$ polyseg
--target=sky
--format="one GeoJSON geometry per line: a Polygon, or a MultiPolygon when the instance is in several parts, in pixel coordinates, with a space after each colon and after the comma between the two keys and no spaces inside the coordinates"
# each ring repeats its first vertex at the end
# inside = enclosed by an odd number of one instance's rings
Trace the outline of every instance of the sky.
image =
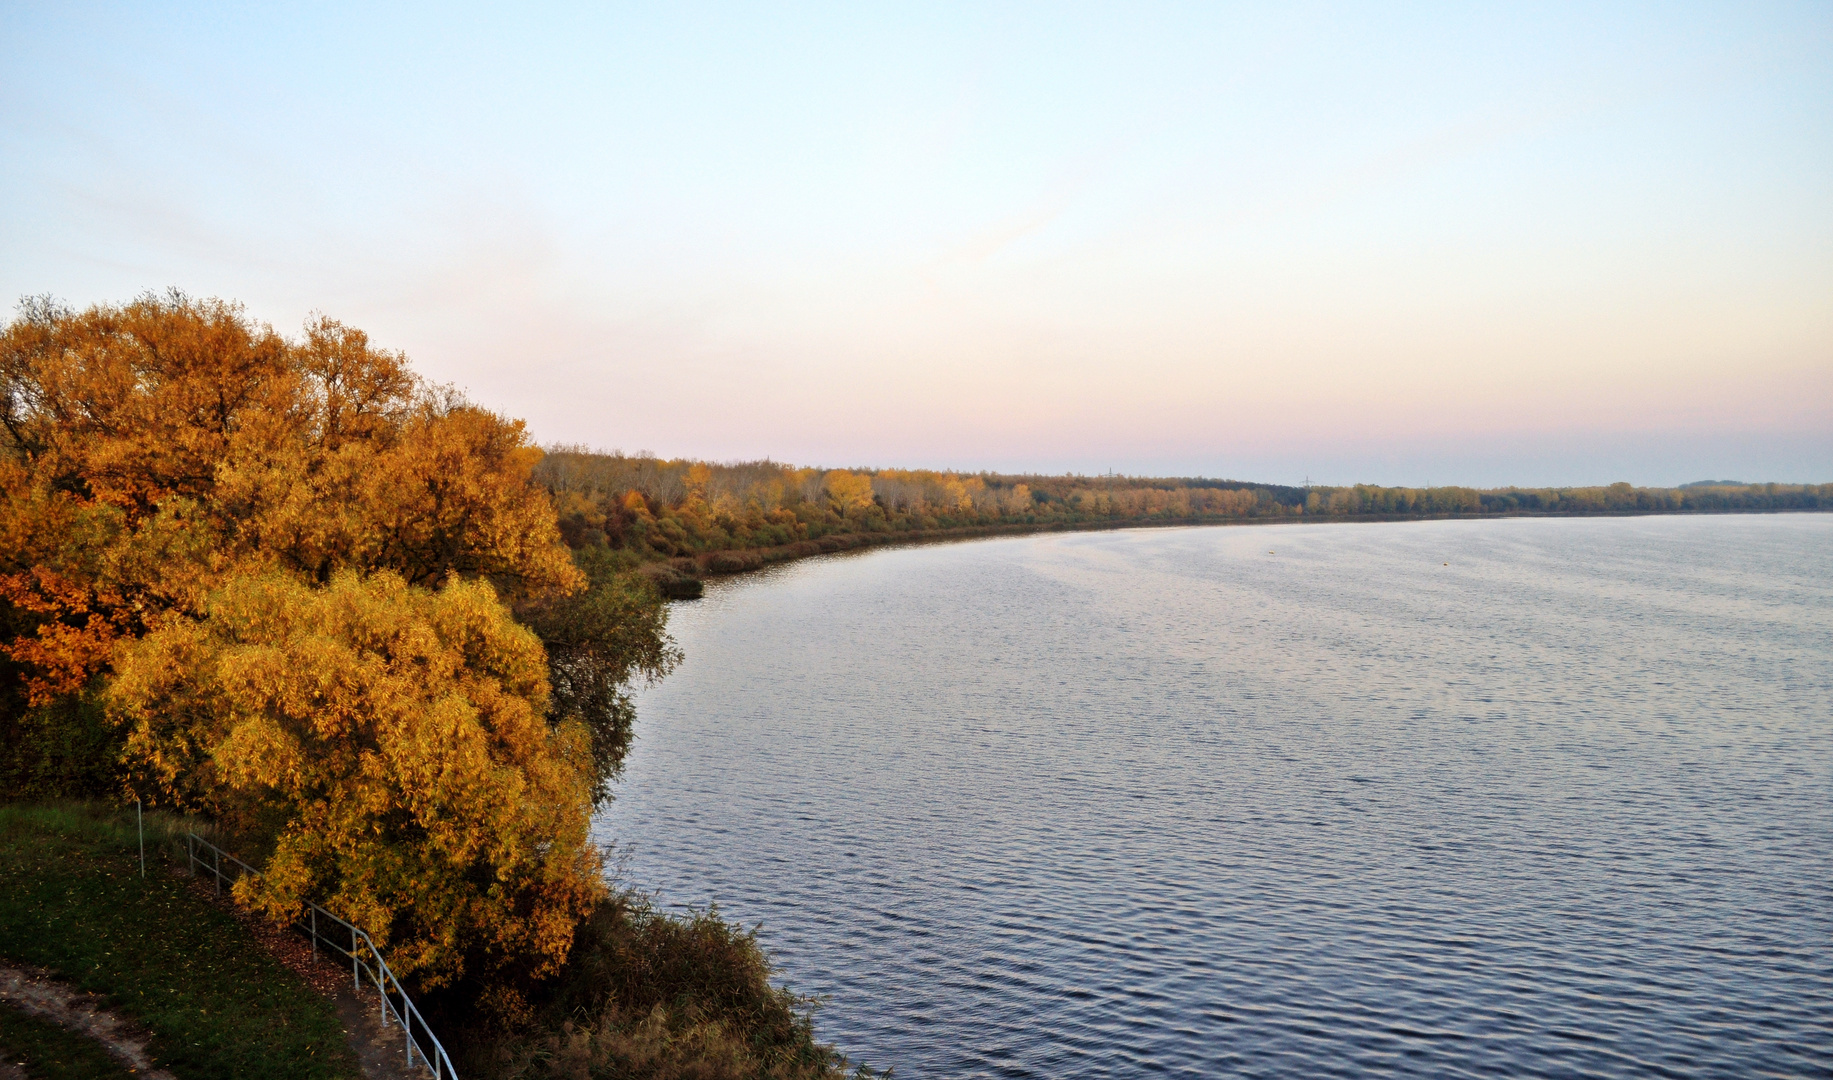
{"type": "Polygon", "coordinates": [[[409,354],[417,370],[527,424],[537,441],[722,460],[770,458],[795,464],[1232,477],[1277,482],[1522,485],[1722,479],[1833,482],[1833,4],[1035,4],[152,5],[3,2],[0,23],[0,294],[106,304],[167,287],[232,299],[287,334],[321,311],[409,354]]]}

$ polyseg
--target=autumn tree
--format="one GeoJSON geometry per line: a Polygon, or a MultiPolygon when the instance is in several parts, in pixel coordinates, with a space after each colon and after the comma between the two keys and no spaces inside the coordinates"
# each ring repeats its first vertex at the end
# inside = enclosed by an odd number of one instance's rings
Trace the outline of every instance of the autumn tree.
{"type": "Polygon", "coordinates": [[[392,569],[414,584],[434,584],[450,573],[492,577],[513,590],[537,595],[573,592],[584,583],[559,539],[550,503],[527,477],[539,455],[518,421],[508,421],[418,382],[399,354],[372,349],[361,332],[318,318],[301,343],[288,343],[229,304],[171,295],[75,313],[43,300],[30,302],[0,338],[0,418],[9,440],[0,464],[0,597],[25,614],[32,631],[12,637],[5,649],[21,665],[33,703],[78,690],[103,670],[116,643],[146,633],[150,620],[167,611],[198,612],[209,588],[234,566],[276,565],[324,582],[340,568],[392,569]]]}
{"type": "Polygon", "coordinates": [[[218,814],[253,842],[273,845],[275,874],[251,900],[276,913],[316,892],[395,940],[405,966],[443,980],[478,964],[546,971],[565,950],[566,930],[597,886],[582,821],[629,742],[629,704],[621,682],[672,664],[655,596],[582,570],[560,538],[552,501],[530,472],[541,456],[521,426],[416,378],[400,354],[374,348],[360,331],[317,317],[300,340],[286,340],[230,304],[170,294],[76,312],[45,300],[29,301],[0,335],[0,720],[10,743],[62,717],[105,722],[114,775],[143,797],[218,814]],[[557,641],[556,693],[541,638],[513,619],[518,611],[557,641]]]}
{"type": "Polygon", "coordinates": [[[346,568],[321,587],[280,571],[233,574],[206,599],[202,619],[168,612],[149,633],[119,650],[105,700],[129,731],[128,751],[148,780],[172,802],[230,820],[263,823],[271,851],[262,878],[237,883],[238,898],[282,920],[296,917],[304,900],[319,899],[390,945],[392,964],[432,987],[471,974],[543,977],[565,960],[576,924],[603,891],[596,852],[586,839],[592,769],[590,735],[576,719],[549,725],[547,667],[539,639],[512,619],[487,581],[454,580],[437,590],[411,585],[393,570],[363,575],[346,568]]]}
{"type": "Polygon", "coordinates": [[[858,515],[873,504],[873,488],[871,478],[844,470],[831,470],[823,478],[823,487],[837,512],[849,517],[858,515]]]}

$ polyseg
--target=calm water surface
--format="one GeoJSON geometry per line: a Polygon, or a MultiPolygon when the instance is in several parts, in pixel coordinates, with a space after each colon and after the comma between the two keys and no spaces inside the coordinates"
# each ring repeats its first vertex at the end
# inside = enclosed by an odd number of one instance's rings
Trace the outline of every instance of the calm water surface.
{"type": "Polygon", "coordinates": [[[830,996],[818,1030],[858,1058],[906,1077],[1733,1076],[1833,1074],[1833,515],[1233,527],[1044,536],[833,557],[714,587],[705,601],[675,607],[672,626],[689,659],[641,701],[638,744],[598,837],[619,847],[629,882],[753,923],[794,989],[830,996]]]}

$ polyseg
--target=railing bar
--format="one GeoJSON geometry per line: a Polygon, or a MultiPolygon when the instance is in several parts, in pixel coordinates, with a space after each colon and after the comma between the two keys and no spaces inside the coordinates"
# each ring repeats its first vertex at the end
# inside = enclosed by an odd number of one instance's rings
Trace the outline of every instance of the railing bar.
{"type": "MultiPolygon", "coordinates": [[[[456,1075],[444,1046],[430,1028],[368,934],[357,926],[308,901],[309,922],[294,925],[310,934],[314,956],[321,941],[333,951],[342,953],[351,959],[354,985],[360,992],[362,975],[367,971],[375,981],[379,998],[381,1022],[386,1026],[390,1013],[402,1026],[408,1063],[411,1068],[417,1050],[423,1066],[430,1070],[435,1080],[456,1080],[456,1075]],[[351,947],[347,950],[320,935],[316,921],[320,914],[351,932],[351,947]],[[418,1020],[431,1045],[433,1054],[421,1046],[413,1031],[413,1020],[418,1020]],[[359,942],[367,947],[373,966],[367,962],[358,948],[359,942]],[[390,989],[402,999],[398,1007],[390,997],[390,989]]],[[[209,848],[214,861],[206,867],[212,874],[214,890],[219,896],[226,878],[222,866],[224,858],[247,875],[260,876],[258,870],[194,833],[186,833],[187,869],[194,877],[200,862],[199,847],[209,848]]]]}

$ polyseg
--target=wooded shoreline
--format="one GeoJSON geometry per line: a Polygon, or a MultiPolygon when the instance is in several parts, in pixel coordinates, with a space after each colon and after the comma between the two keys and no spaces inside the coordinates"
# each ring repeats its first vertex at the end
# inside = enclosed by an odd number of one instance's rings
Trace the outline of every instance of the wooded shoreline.
{"type": "Polygon", "coordinates": [[[679,916],[610,883],[590,828],[629,752],[636,715],[633,685],[666,677],[683,655],[667,634],[664,598],[698,595],[702,580],[841,551],[1047,532],[1276,522],[1833,509],[1833,485],[1704,483],[1676,489],[1301,488],[1230,480],[796,468],[767,461],[724,465],[533,445],[524,425],[417,376],[402,354],[376,348],[362,331],[319,316],[286,339],[230,303],[169,293],[79,311],[45,297],[27,301],[0,333],[0,675],[0,801],[46,807],[77,801],[205,818],[262,873],[237,885],[236,903],[282,926],[296,920],[306,899],[373,934],[467,1077],[526,1080],[645,1061],[651,1077],[839,1079],[864,1073],[813,1033],[814,1002],[778,985],[754,934],[711,911],[679,916]]]}
{"type": "Polygon", "coordinates": [[[1833,506],[1808,509],[1751,509],[1540,511],[1462,514],[1372,514],[1324,517],[1147,519],[1112,522],[1070,522],[1016,523],[916,532],[834,534],[811,540],[763,548],[729,549],[667,559],[643,565],[642,570],[669,599],[692,599],[701,596],[700,581],[743,576],[809,558],[881,548],[916,546],[1048,533],[1089,532],[1163,528],[1381,523],[1462,520],[1678,516],[1715,516],[1833,512],[1833,506]]]}
{"type": "Polygon", "coordinates": [[[550,445],[531,475],[549,491],[562,539],[576,550],[607,550],[632,566],[639,565],[671,597],[691,596],[700,577],[747,572],[815,555],[896,543],[921,543],[1051,531],[1303,521],[1402,520],[1616,514],[1755,512],[1833,509],[1833,485],[1704,481],[1675,488],[1639,488],[1624,482],[1595,487],[1478,489],[1469,487],[1293,486],[1208,478],[965,473],[933,470],[800,468],[767,460],[724,464],[550,445]]]}

